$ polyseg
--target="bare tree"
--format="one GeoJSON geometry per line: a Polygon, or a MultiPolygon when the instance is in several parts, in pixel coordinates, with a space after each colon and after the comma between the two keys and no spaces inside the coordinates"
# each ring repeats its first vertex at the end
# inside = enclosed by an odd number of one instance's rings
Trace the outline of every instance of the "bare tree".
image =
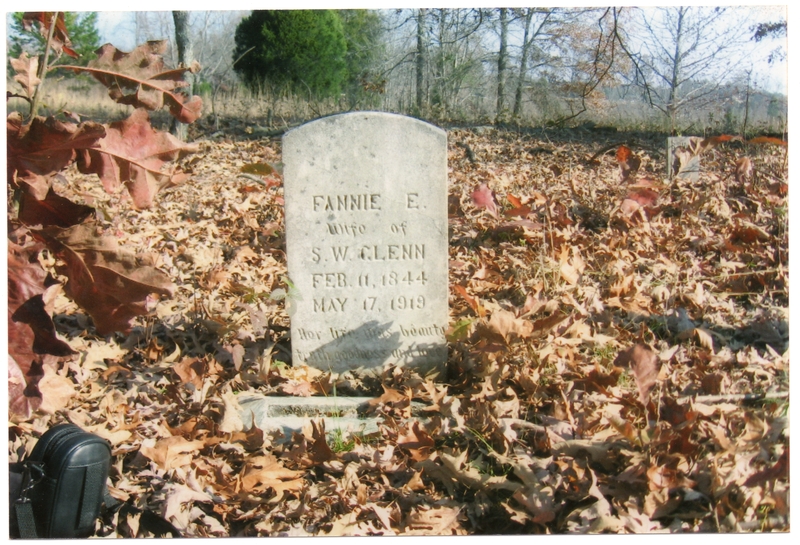
{"type": "Polygon", "coordinates": [[[425,89],[424,85],[425,79],[425,68],[427,61],[427,33],[426,14],[427,10],[424,8],[420,8],[417,13],[417,27],[416,31],[417,41],[417,46],[415,63],[416,73],[416,108],[419,115],[423,112],[425,104],[425,89]]]}
{"type": "MultiPolygon", "coordinates": [[[[175,29],[175,39],[178,62],[181,66],[188,67],[193,60],[192,53],[192,43],[189,22],[190,15],[188,11],[174,11],[172,12],[175,29]]],[[[182,140],[186,140],[186,125],[174,119],[171,128],[172,133],[182,140]]],[[[186,73],[185,79],[189,85],[186,89],[188,96],[193,96],[193,89],[194,75],[191,71],[186,73]]]]}
{"type": "Polygon", "coordinates": [[[497,89],[496,118],[500,118],[503,114],[505,93],[505,83],[508,52],[508,37],[509,23],[508,8],[499,8],[500,26],[500,40],[497,65],[497,89]]]}
{"type": "Polygon", "coordinates": [[[480,32],[484,18],[484,11],[480,9],[442,9],[433,10],[432,16],[433,36],[433,50],[431,62],[432,80],[431,103],[436,109],[436,115],[442,118],[450,117],[459,102],[474,100],[485,92],[486,75],[482,66],[487,51],[481,40],[480,32]]]}
{"type": "MultiPolygon", "coordinates": [[[[519,19],[523,25],[523,35],[520,54],[519,65],[513,110],[513,115],[518,118],[522,113],[523,92],[528,80],[529,64],[535,41],[539,40],[546,43],[551,37],[550,28],[558,21],[553,8],[525,8],[519,19]]],[[[542,53],[537,60],[541,61],[545,50],[549,48],[544,43],[539,49],[542,53]]]]}
{"type": "Polygon", "coordinates": [[[631,27],[634,36],[619,34],[620,40],[633,64],[633,83],[640,87],[650,105],[664,114],[668,119],[672,133],[677,131],[680,113],[691,105],[697,107],[703,103],[715,99],[715,93],[725,81],[731,67],[735,67],[742,57],[742,47],[746,40],[748,28],[742,20],[736,20],[730,9],[717,7],[713,8],[674,6],[639,11],[639,23],[631,27]]]}

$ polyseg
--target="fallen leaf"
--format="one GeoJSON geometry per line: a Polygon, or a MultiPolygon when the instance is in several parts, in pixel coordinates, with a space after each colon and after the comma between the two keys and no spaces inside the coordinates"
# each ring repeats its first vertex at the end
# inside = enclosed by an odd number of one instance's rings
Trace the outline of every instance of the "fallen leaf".
{"type": "Polygon", "coordinates": [[[753,167],[751,162],[748,157],[742,157],[736,161],[734,175],[737,182],[743,184],[749,179],[752,174],[753,167]]]}
{"type": "Polygon", "coordinates": [[[492,313],[488,323],[488,326],[503,337],[508,343],[514,335],[523,338],[530,337],[533,331],[533,325],[529,320],[516,317],[512,312],[502,309],[492,313]]]}
{"type": "Polygon", "coordinates": [[[459,522],[459,516],[462,510],[462,507],[442,507],[432,508],[420,507],[412,510],[404,522],[402,535],[419,535],[434,536],[457,535],[466,535],[466,531],[459,522]]]}
{"type": "Polygon", "coordinates": [[[60,375],[50,366],[44,366],[44,376],[38,381],[38,389],[42,397],[42,402],[39,408],[42,412],[52,414],[66,407],[71,399],[77,394],[74,382],[68,378],[60,375]]]}
{"type": "Polygon", "coordinates": [[[280,496],[284,490],[299,490],[304,484],[302,477],[304,472],[285,468],[282,463],[273,456],[269,455],[253,457],[246,463],[241,472],[241,487],[246,492],[260,492],[272,488],[280,496]]]}
{"type": "Polygon", "coordinates": [[[398,434],[397,443],[398,446],[407,450],[411,454],[413,461],[418,462],[427,459],[435,445],[434,441],[431,437],[420,425],[419,421],[414,421],[410,427],[406,427],[402,432],[398,434]]]}
{"type": "Polygon", "coordinates": [[[223,416],[218,428],[222,433],[235,433],[243,430],[244,426],[242,418],[242,408],[238,402],[237,395],[232,390],[231,386],[227,385],[220,395],[223,402],[223,416]]]}
{"type": "Polygon", "coordinates": [[[477,207],[486,209],[489,214],[496,218],[498,217],[498,208],[493,193],[485,183],[481,183],[477,189],[472,192],[471,196],[473,204],[477,207]]]}
{"type": "Polygon", "coordinates": [[[633,372],[639,394],[639,400],[646,407],[649,402],[650,393],[656,383],[661,364],[656,354],[647,346],[641,344],[637,344],[629,348],[620,352],[614,362],[615,366],[630,368],[633,372]]]}
{"type": "Polygon", "coordinates": [[[139,450],[141,454],[156,463],[161,469],[166,470],[188,466],[198,451],[204,446],[203,442],[198,440],[190,441],[180,436],[173,436],[158,440],[152,439],[144,439],[139,450]]]}

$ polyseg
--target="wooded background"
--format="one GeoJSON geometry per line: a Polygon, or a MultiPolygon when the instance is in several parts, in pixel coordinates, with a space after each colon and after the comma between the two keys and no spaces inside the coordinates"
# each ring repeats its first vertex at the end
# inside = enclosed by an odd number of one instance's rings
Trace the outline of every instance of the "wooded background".
{"type": "MultiPolygon", "coordinates": [[[[212,114],[251,116],[253,103],[269,124],[356,109],[375,109],[413,115],[438,122],[543,124],[588,123],[696,134],[709,133],[781,132],[786,126],[787,97],[768,91],[767,69],[786,60],[786,19],[780,9],[766,15],[751,7],[672,7],[656,8],[456,8],[377,10],[131,12],[115,29],[114,38],[132,37],[136,45],[152,39],[169,39],[168,63],[178,64],[174,13],[187,13],[187,59],[198,61],[204,69],[196,76],[196,93],[203,95],[212,114]]],[[[96,12],[72,13],[66,22],[85,63],[101,43],[96,12]]],[[[9,23],[7,43],[10,58],[24,49],[35,50],[42,40],[22,32],[19,13],[9,23]]]]}

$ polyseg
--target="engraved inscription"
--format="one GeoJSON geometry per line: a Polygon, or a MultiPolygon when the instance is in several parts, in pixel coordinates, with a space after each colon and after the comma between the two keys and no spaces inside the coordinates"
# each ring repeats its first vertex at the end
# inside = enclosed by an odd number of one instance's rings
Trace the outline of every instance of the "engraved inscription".
{"type": "Polygon", "coordinates": [[[396,261],[405,260],[425,260],[425,244],[390,244],[388,245],[382,245],[362,246],[359,250],[358,256],[360,260],[371,261],[388,261],[392,260],[396,261]]]}
{"type": "Polygon", "coordinates": [[[320,312],[324,313],[327,312],[331,313],[336,312],[344,312],[348,298],[326,298],[313,298],[313,312],[316,313],[320,312]]]}
{"type": "Polygon", "coordinates": [[[447,157],[446,132],[420,121],[390,114],[358,112],[320,119],[289,132],[284,138],[284,197],[286,205],[286,247],[289,276],[296,292],[291,315],[293,364],[306,364],[337,373],[359,369],[378,372],[388,364],[440,370],[447,358],[445,334],[447,327],[447,157]]]}
{"type": "Polygon", "coordinates": [[[331,288],[345,288],[348,286],[345,273],[339,272],[335,273],[312,273],[312,287],[316,288],[320,287],[331,288]]]}
{"type": "Polygon", "coordinates": [[[377,211],[381,210],[381,195],[376,193],[371,194],[360,194],[330,195],[315,195],[312,197],[313,207],[313,211],[377,211]]]}
{"type": "Polygon", "coordinates": [[[328,223],[327,225],[329,234],[334,235],[347,235],[356,236],[366,234],[366,226],[362,224],[340,224],[328,223]]]}

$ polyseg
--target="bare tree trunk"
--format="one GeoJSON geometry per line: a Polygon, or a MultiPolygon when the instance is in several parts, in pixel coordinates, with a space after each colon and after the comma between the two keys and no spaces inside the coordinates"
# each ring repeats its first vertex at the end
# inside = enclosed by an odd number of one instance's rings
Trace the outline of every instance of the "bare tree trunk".
{"type": "Polygon", "coordinates": [[[445,60],[445,48],[448,10],[441,7],[438,11],[438,50],[436,54],[436,68],[434,76],[432,96],[432,104],[440,109],[437,113],[441,119],[445,119],[448,111],[448,102],[446,94],[446,87],[448,80],[446,74],[447,68],[445,60]]]}
{"type": "Polygon", "coordinates": [[[744,118],[742,127],[741,132],[742,137],[746,138],[747,127],[749,119],[749,101],[751,94],[751,86],[752,68],[746,72],[747,76],[744,118]]]}
{"type": "Polygon", "coordinates": [[[424,75],[427,53],[427,44],[425,39],[426,19],[426,8],[419,8],[417,15],[417,40],[416,63],[416,107],[418,115],[422,115],[424,110],[425,100],[424,75]]]}
{"type": "Polygon", "coordinates": [[[496,121],[503,115],[503,111],[505,107],[504,101],[505,89],[505,77],[507,60],[508,20],[507,8],[500,8],[500,44],[499,49],[497,71],[498,71],[496,113],[496,121]]]}
{"type": "MultiPolygon", "coordinates": [[[[179,65],[188,67],[191,62],[192,54],[192,46],[191,35],[189,29],[189,11],[172,11],[175,28],[175,37],[178,60],[179,65]]],[[[186,125],[175,120],[173,120],[171,131],[175,136],[182,140],[186,140],[186,125]]],[[[185,89],[191,98],[193,91],[194,75],[190,72],[186,72],[185,79],[189,84],[185,89]]]]}
{"type": "Polygon", "coordinates": [[[678,11],[677,30],[675,40],[675,50],[673,58],[672,77],[670,84],[669,98],[667,107],[671,124],[671,135],[677,134],[676,125],[677,124],[678,102],[679,98],[678,89],[681,79],[681,63],[683,54],[681,41],[682,37],[683,29],[684,8],[680,7],[678,11]]]}

